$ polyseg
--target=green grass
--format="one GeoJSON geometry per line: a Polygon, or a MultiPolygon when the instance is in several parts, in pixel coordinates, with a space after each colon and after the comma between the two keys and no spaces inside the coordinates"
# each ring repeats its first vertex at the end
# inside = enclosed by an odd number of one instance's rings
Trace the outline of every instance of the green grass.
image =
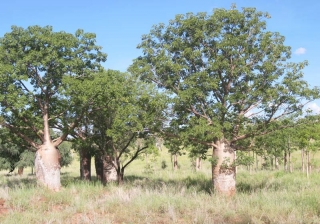
{"type": "Polygon", "coordinates": [[[320,179],[319,174],[315,172],[308,178],[297,170],[293,173],[286,173],[282,171],[259,171],[250,173],[244,169],[240,169],[237,175],[237,195],[231,198],[227,198],[214,194],[211,185],[211,171],[209,162],[204,163],[203,170],[197,173],[192,171],[189,159],[185,156],[179,157],[180,169],[176,172],[172,172],[170,158],[165,151],[153,164],[154,173],[145,173],[146,160],[139,160],[133,163],[125,172],[125,184],[121,186],[110,184],[104,186],[94,179],[91,183],[79,181],[78,174],[79,169],[77,160],[69,167],[62,169],[62,180],[63,189],[59,192],[55,193],[37,186],[33,176],[28,175],[29,171],[27,169],[23,177],[1,175],[0,180],[0,197],[6,201],[5,206],[8,210],[0,215],[0,223],[291,223],[320,223],[320,179]],[[168,166],[165,170],[161,168],[161,163],[164,159],[168,166]]]}

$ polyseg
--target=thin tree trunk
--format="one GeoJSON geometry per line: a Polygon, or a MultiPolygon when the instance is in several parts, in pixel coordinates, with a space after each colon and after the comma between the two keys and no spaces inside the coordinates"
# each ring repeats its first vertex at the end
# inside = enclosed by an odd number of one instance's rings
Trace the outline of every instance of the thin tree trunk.
{"type": "Polygon", "coordinates": [[[310,170],[310,163],[309,150],[307,150],[306,153],[306,166],[307,164],[306,168],[307,178],[309,178],[310,170]]]}
{"type": "Polygon", "coordinates": [[[82,180],[85,180],[90,181],[91,179],[91,155],[88,149],[87,148],[84,148],[80,149],[80,176],[82,180]]]}
{"type": "Polygon", "coordinates": [[[24,167],[19,167],[18,170],[18,175],[21,176],[23,175],[24,167]]]}
{"type": "Polygon", "coordinates": [[[117,171],[117,179],[118,185],[122,185],[124,181],[124,168],[118,168],[117,171]]]}
{"type": "Polygon", "coordinates": [[[195,163],[195,170],[198,171],[199,171],[199,159],[201,158],[197,157],[196,156],[195,163]]]}
{"type": "MultiPolygon", "coordinates": [[[[252,174],[252,167],[250,163],[248,166],[249,173],[252,174]]],[[[250,150],[248,153],[249,157],[251,157],[250,150]]]]}
{"type": "Polygon", "coordinates": [[[289,167],[289,172],[292,173],[293,172],[293,168],[291,155],[290,144],[291,143],[290,140],[290,135],[288,138],[288,153],[289,167]]]}
{"type": "Polygon", "coordinates": [[[275,155],[275,169],[278,170],[279,168],[279,162],[277,157],[275,155]]]}
{"type": "Polygon", "coordinates": [[[287,157],[287,151],[288,150],[284,149],[284,171],[288,171],[287,157]]]}
{"type": "MultiPolygon", "coordinates": [[[[234,160],[235,164],[237,160],[237,154],[235,150],[234,152],[234,160]]],[[[237,174],[238,170],[238,166],[235,166],[235,176],[237,174]]]]}
{"type": "Polygon", "coordinates": [[[308,158],[308,151],[306,151],[306,175],[308,179],[309,177],[309,171],[308,158]]]}
{"type": "Polygon", "coordinates": [[[103,177],[103,161],[102,154],[100,153],[96,153],[94,158],[95,160],[95,164],[96,176],[98,180],[102,181],[103,177]]]}
{"type": "Polygon", "coordinates": [[[173,156],[174,162],[173,160],[173,165],[174,171],[177,171],[178,169],[178,156],[179,155],[175,154],[173,156]]]}
{"type": "Polygon", "coordinates": [[[291,174],[293,171],[293,169],[292,162],[290,148],[288,151],[288,156],[289,168],[291,174]]]}
{"type": "Polygon", "coordinates": [[[311,176],[312,170],[312,166],[310,158],[310,151],[309,153],[309,157],[308,155],[309,159],[308,158],[309,162],[309,173],[311,176]]]}
{"type": "Polygon", "coordinates": [[[303,174],[305,170],[305,166],[304,155],[304,149],[301,149],[301,153],[302,167],[302,172],[303,174]]]}
{"type": "Polygon", "coordinates": [[[258,167],[259,164],[258,155],[256,152],[256,173],[258,170],[259,165],[258,167]]]}
{"type": "Polygon", "coordinates": [[[212,179],[214,188],[216,192],[225,195],[230,196],[234,195],[236,191],[235,168],[234,162],[235,160],[235,152],[225,140],[219,140],[215,142],[216,148],[213,149],[212,173],[212,179]]]}

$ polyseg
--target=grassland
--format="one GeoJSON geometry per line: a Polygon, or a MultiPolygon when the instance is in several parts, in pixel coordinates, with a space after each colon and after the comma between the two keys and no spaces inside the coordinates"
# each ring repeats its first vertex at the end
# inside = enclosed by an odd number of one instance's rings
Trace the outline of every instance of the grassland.
{"type": "Polygon", "coordinates": [[[151,170],[145,168],[146,160],[138,160],[128,167],[125,173],[125,184],[121,186],[110,184],[104,186],[95,180],[91,182],[81,182],[78,177],[78,162],[76,158],[71,166],[62,169],[62,181],[63,189],[59,192],[55,193],[36,185],[34,176],[30,175],[30,170],[26,170],[24,176],[20,177],[16,175],[10,176],[1,175],[0,180],[1,185],[0,192],[0,223],[153,223],[291,223],[320,223],[320,176],[316,171],[308,178],[298,170],[293,173],[286,173],[282,171],[259,171],[250,173],[244,169],[239,169],[237,176],[237,195],[231,198],[222,197],[213,193],[211,186],[211,175],[209,162],[204,162],[202,170],[198,172],[193,171],[189,160],[186,155],[179,158],[180,168],[177,172],[173,172],[168,154],[164,151],[160,157],[153,161],[148,159],[154,169],[153,172],[145,172],[151,170]],[[165,169],[161,168],[164,163],[168,165],[165,169]]]}

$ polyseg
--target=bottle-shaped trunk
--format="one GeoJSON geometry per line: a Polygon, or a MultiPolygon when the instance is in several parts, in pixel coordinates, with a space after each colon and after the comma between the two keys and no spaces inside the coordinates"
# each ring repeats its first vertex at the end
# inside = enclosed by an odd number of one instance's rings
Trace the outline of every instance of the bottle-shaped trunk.
{"type": "Polygon", "coordinates": [[[60,154],[56,147],[53,145],[51,141],[48,141],[39,148],[36,153],[35,162],[35,166],[36,176],[39,183],[44,185],[48,187],[48,188],[56,191],[60,190],[61,185],[60,180],[60,154]]]}
{"type": "Polygon", "coordinates": [[[90,181],[91,179],[91,155],[88,149],[87,148],[84,148],[80,149],[80,176],[82,180],[85,180],[90,181]]]}
{"type": "Polygon", "coordinates": [[[35,170],[38,183],[42,184],[55,191],[59,191],[61,187],[60,176],[60,160],[61,158],[60,153],[56,147],[59,145],[59,142],[56,142],[56,146],[52,141],[50,134],[49,123],[49,107],[48,102],[45,101],[43,111],[42,109],[43,115],[43,144],[37,148],[35,159],[35,170]]]}
{"type": "Polygon", "coordinates": [[[215,142],[216,146],[213,151],[212,170],[212,179],[215,191],[218,193],[225,195],[230,196],[234,195],[236,191],[236,181],[235,176],[236,178],[235,167],[235,152],[233,148],[229,146],[228,141],[220,140],[215,142]]]}

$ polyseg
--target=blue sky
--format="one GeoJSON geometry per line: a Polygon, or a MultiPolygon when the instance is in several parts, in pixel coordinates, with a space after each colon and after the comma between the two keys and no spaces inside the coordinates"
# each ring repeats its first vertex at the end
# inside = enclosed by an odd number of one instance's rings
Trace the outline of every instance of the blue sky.
{"type": "MultiPolygon", "coordinates": [[[[2,2],[2,11],[0,15],[0,37],[10,31],[12,24],[26,28],[31,25],[51,25],[55,31],[63,31],[74,33],[79,27],[87,32],[97,33],[97,44],[103,47],[103,51],[108,54],[108,61],[103,65],[107,68],[123,71],[130,65],[133,59],[140,55],[140,51],[135,48],[141,42],[141,35],[149,33],[152,26],[161,22],[166,23],[177,14],[183,14],[189,12],[211,12],[215,8],[224,8],[229,9],[232,3],[236,4],[237,8],[246,7],[254,7],[261,11],[269,12],[272,18],[267,21],[267,30],[276,31],[286,37],[286,45],[292,46],[292,61],[297,61],[309,60],[309,66],[304,70],[305,78],[311,86],[320,86],[320,61],[318,55],[320,51],[320,19],[319,15],[320,1],[316,0],[303,1],[299,0],[244,0],[163,0],[159,1],[147,0],[64,0],[47,1],[43,0],[12,0],[2,2]]],[[[317,101],[309,106],[320,113],[320,101],[317,101]]]]}

